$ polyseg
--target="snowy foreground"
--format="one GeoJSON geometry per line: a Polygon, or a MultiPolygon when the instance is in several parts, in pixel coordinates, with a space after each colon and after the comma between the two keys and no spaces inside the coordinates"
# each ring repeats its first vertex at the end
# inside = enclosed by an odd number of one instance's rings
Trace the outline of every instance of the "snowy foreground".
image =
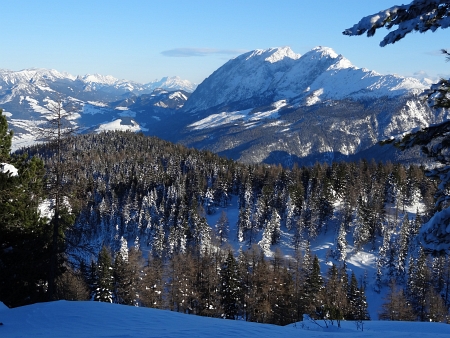
{"type": "Polygon", "coordinates": [[[364,323],[364,332],[358,331],[354,322],[343,322],[341,330],[335,327],[323,329],[310,322],[304,322],[283,327],[271,325],[219,319],[215,319],[177,313],[168,311],[94,302],[77,302],[59,301],[50,303],[43,303],[11,309],[0,303],[0,322],[5,323],[0,328],[0,337],[131,337],[259,337],[381,337],[385,338],[392,337],[450,337],[450,325],[438,323],[372,321],[364,323]]]}

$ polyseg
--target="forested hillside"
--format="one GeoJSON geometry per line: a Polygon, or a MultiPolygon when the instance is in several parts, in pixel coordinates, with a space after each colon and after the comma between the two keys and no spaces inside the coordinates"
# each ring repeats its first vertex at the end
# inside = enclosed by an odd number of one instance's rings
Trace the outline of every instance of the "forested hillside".
{"type": "MultiPolygon", "coordinates": [[[[301,319],[303,312],[320,318],[329,315],[336,319],[366,319],[368,313],[363,290],[370,288],[378,292],[390,286],[389,298],[384,305],[396,307],[394,315],[389,307],[382,311],[383,318],[398,319],[443,320],[448,313],[450,272],[448,257],[427,257],[416,240],[417,231],[434,206],[435,183],[426,177],[422,167],[370,162],[321,164],[288,170],[280,166],[244,165],[207,152],[190,149],[154,138],[128,132],[94,134],[67,138],[63,158],[67,170],[63,181],[72,187],[67,203],[77,207],[75,224],[66,233],[68,269],[59,280],[62,298],[85,298],[154,307],[204,315],[283,324],[301,319]],[[360,251],[370,252],[376,259],[376,271],[373,276],[354,276],[346,258],[360,251]],[[325,235],[333,240],[325,256],[319,260],[310,247],[310,243],[325,235]]],[[[30,155],[39,155],[49,167],[55,159],[50,147],[44,145],[30,149],[30,155]]]]}

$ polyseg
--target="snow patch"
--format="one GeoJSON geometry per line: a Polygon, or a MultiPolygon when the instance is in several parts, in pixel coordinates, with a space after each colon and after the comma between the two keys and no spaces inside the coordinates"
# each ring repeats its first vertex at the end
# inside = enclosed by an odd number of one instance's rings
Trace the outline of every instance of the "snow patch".
{"type": "Polygon", "coordinates": [[[121,111],[121,112],[117,114],[122,117],[136,117],[136,112],[129,110],[129,108],[127,107],[117,107],[114,109],[121,111]]]}
{"type": "Polygon", "coordinates": [[[115,130],[124,131],[131,131],[135,132],[140,131],[144,131],[144,129],[140,127],[138,123],[132,119],[130,124],[122,124],[122,119],[118,119],[111,122],[102,124],[95,130],[96,132],[111,131],[115,130]]]}
{"type": "Polygon", "coordinates": [[[325,327],[307,319],[296,324],[281,326],[248,322],[241,320],[230,320],[189,315],[170,311],[88,301],[56,301],[13,308],[1,312],[1,319],[4,324],[1,328],[1,338],[20,337],[89,337],[93,338],[102,337],[150,337],[183,338],[187,336],[206,337],[229,337],[238,336],[242,338],[259,337],[283,337],[287,338],[296,337],[314,338],[323,337],[337,337],[396,338],[400,337],[419,338],[435,338],[448,337],[450,333],[450,326],[442,323],[419,322],[365,321],[362,332],[354,321],[341,321],[341,328],[337,328],[336,324],[325,327]]]}
{"type": "Polygon", "coordinates": [[[83,105],[82,114],[96,115],[97,114],[103,114],[108,111],[106,110],[108,109],[103,108],[103,106],[97,105],[87,104],[85,104],[83,105]]]}
{"type": "Polygon", "coordinates": [[[231,112],[222,112],[217,114],[213,114],[203,119],[188,126],[195,130],[199,130],[216,127],[227,124],[231,123],[231,122],[245,118],[252,109],[247,109],[247,110],[231,112]]]}
{"type": "Polygon", "coordinates": [[[175,92],[169,95],[169,99],[178,99],[187,100],[187,96],[181,92],[175,92]]]}
{"type": "Polygon", "coordinates": [[[280,100],[275,102],[271,105],[272,109],[261,111],[250,109],[240,111],[228,112],[222,112],[217,114],[213,114],[188,126],[195,130],[199,130],[216,127],[227,124],[231,123],[237,120],[242,120],[246,122],[245,126],[250,127],[255,125],[255,122],[265,119],[275,119],[279,117],[279,112],[283,107],[287,106],[287,100],[280,100]]]}
{"type": "Polygon", "coordinates": [[[107,107],[107,104],[102,102],[96,101],[87,101],[88,104],[99,107],[107,107]]]}
{"type": "Polygon", "coordinates": [[[16,176],[18,176],[18,169],[13,166],[13,165],[6,163],[0,163],[0,172],[4,174],[8,174],[13,177],[16,176]]]}

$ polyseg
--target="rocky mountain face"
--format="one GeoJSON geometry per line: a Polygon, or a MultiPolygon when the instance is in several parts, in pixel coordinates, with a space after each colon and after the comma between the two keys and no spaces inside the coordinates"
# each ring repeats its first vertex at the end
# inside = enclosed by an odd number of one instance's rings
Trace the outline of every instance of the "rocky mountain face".
{"type": "MultiPolygon", "coordinates": [[[[229,61],[199,85],[184,106],[183,111],[195,120],[180,131],[178,140],[189,146],[209,149],[217,153],[247,162],[281,163],[287,165],[294,163],[307,164],[335,160],[355,160],[361,157],[372,157],[378,160],[399,160],[405,156],[389,146],[381,147],[376,144],[380,141],[399,136],[409,131],[443,121],[448,117],[444,111],[431,111],[420,96],[426,86],[416,79],[390,75],[381,75],[373,71],[356,67],[344,57],[325,47],[317,47],[301,56],[287,47],[249,52],[229,61]]],[[[411,153],[406,157],[415,158],[417,154],[411,153]]]]}
{"type": "Polygon", "coordinates": [[[212,74],[197,87],[178,78],[166,78],[146,85],[99,75],[74,76],[52,70],[0,71],[0,106],[4,110],[15,133],[14,148],[19,148],[34,140],[33,126],[43,120],[49,104],[57,98],[77,103],[78,110],[74,120],[86,133],[114,129],[130,129],[202,149],[208,149],[221,155],[251,163],[257,162],[307,165],[332,160],[356,160],[362,157],[372,157],[378,160],[418,160],[418,153],[400,153],[391,146],[380,147],[377,142],[402,135],[412,130],[440,122],[448,118],[446,111],[431,111],[420,96],[427,86],[418,80],[394,75],[384,75],[352,65],[349,60],[326,47],[317,47],[303,55],[296,54],[288,47],[251,51],[230,60],[212,74]]]}

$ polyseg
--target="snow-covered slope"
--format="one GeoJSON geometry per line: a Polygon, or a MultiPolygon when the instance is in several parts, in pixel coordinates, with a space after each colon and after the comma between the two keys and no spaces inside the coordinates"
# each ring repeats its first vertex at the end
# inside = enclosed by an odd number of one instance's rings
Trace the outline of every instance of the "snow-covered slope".
{"type": "Polygon", "coordinates": [[[340,329],[334,325],[324,329],[309,321],[305,321],[286,326],[279,326],[196,316],[161,310],[95,302],[76,302],[58,301],[8,309],[0,302],[0,320],[5,324],[0,327],[0,334],[1,338],[18,337],[122,337],[164,337],[168,338],[203,337],[271,337],[312,337],[363,337],[370,338],[381,337],[388,338],[392,337],[429,338],[449,337],[450,332],[450,326],[442,323],[371,321],[365,322],[363,327],[364,331],[358,330],[355,322],[342,322],[340,329]]]}
{"type": "Polygon", "coordinates": [[[249,99],[263,95],[267,96],[277,79],[287,72],[301,56],[296,54],[288,47],[282,48],[273,48],[266,50],[257,50],[243,54],[229,61],[201,83],[192,96],[184,109],[190,111],[198,111],[203,110],[223,104],[249,99]]]}

